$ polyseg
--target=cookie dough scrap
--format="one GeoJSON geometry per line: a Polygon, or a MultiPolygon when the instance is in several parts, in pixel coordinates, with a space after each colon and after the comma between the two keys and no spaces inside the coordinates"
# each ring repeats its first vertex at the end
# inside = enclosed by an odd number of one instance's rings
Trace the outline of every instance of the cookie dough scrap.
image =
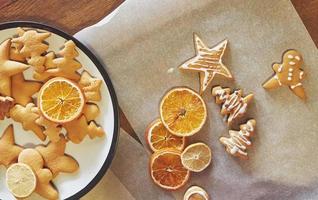
{"type": "Polygon", "coordinates": [[[221,115],[223,115],[227,116],[227,122],[229,126],[237,119],[241,117],[246,113],[248,105],[251,101],[253,98],[253,94],[250,94],[244,97],[243,94],[242,90],[238,90],[234,91],[231,95],[231,91],[230,88],[223,88],[219,86],[217,86],[212,89],[212,96],[214,96],[217,104],[222,104],[221,111],[221,115]]]}
{"type": "Polygon", "coordinates": [[[230,137],[222,137],[218,140],[225,146],[226,150],[230,155],[238,157],[242,159],[248,159],[248,155],[247,150],[252,144],[250,140],[250,137],[254,135],[256,123],[257,122],[253,119],[250,120],[246,122],[248,123],[240,125],[240,131],[230,130],[229,133],[230,137]]]}
{"type": "Polygon", "coordinates": [[[306,99],[306,96],[304,88],[302,83],[300,82],[304,79],[305,75],[304,71],[301,68],[303,64],[303,58],[301,54],[296,50],[288,50],[283,54],[283,58],[281,63],[274,63],[272,67],[275,73],[275,74],[262,85],[266,89],[274,89],[280,87],[284,85],[288,86],[293,93],[302,99],[306,99]]]}
{"type": "Polygon", "coordinates": [[[53,177],[55,177],[61,172],[68,173],[72,173],[76,172],[79,168],[79,165],[77,161],[69,155],[65,154],[65,150],[67,141],[64,136],[65,135],[60,134],[60,139],[59,141],[55,143],[51,142],[46,146],[40,146],[36,147],[36,150],[39,151],[43,158],[45,162],[45,166],[50,169],[53,174],[53,177]]]}
{"type": "Polygon", "coordinates": [[[32,96],[39,91],[42,85],[40,82],[28,80],[25,80],[23,73],[20,73],[13,76],[12,77],[12,97],[15,99],[16,103],[20,104],[24,106],[29,103],[32,102],[32,96]]]}
{"type": "Polygon", "coordinates": [[[76,45],[73,41],[69,40],[64,44],[64,48],[59,52],[59,56],[62,56],[52,60],[50,64],[52,64],[56,67],[51,66],[51,67],[42,72],[35,72],[33,78],[36,80],[44,81],[51,77],[62,77],[76,81],[80,80],[80,76],[77,71],[79,69],[82,67],[81,63],[76,60],[75,58],[79,55],[76,49],[76,45]]]}
{"type": "Polygon", "coordinates": [[[211,82],[216,74],[223,76],[226,78],[231,79],[233,78],[231,73],[223,63],[222,58],[227,46],[228,41],[226,40],[222,41],[212,48],[210,48],[204,44],[197,34],[194,33],[194,43],[196,52],[196,56],[188,60],[179,67],[179,69],[192,71],[195,72],[199,72],[200,78],[200,94],[202,95],[203,93],[211,82]]]}
{"type": "Polygon", "coordinates": [[[1,94],[5,96],[11,96],[11,77],[16,74],[20,73],[29,68],[29,66],[23,63],[17,62],[18,61],[13,61],[9,59],[9,55],[11,44],[11,40],[9,39],[0,44],[0,94],[1,94]]]}
{"type": "Polygon", "coordinates": [[[39,139],[43,141],[46,139],[46,135],[43,132],[41,128],[36,122],[36,121],[40,116],[37,112],[37,110],[34,104],[32,103],[28,103],[26,106],[22,106],[18,104],[15,105],[10,111],[10,117],[15,121],[21,123],[24,130],[28,131],[28,130],[32,131],[37,135],[39,139]]]}
{"type": "Polygon", "coordinates": [[[9,113],[10,108],[12,108],[15,102],[13,98],[7,96],[7,97],[0,96],[0,120],[4,120],[5,116],[9,113]]]}
{"type": "Polygon", "coordinates": [[[0,165],[5,165],[3,166],[7,167],[12,163],[18,160],[18,156],[23,149],[24,148],[22,148],[15,144],[15,140],[13,126],[11,123],[4,131],[3,134],[0,139],[0,165]]]}
{"type": "Polygon", "coordinates": [[[87,101],[100,101],[101,99],[101,95],[100,88],[102,84],[102,80],[95,78],[88,73],[87,71],[83,71],[80,79],[79,84],[84,93],[85,97],[87,101]]]}
{"type": "Polygon", "coordinates": [[[44,161],[40,153],[34,149],[24,149],[20,154],[18,158],[18,162],[26,164],[31,167],[33,171],[34,171],[37,178],[37,183],[35,191],[37,193],[41,196],[47,199],[54,200],[58,199],[58,193],[57,191],[51,182],[53,178],[52,172],[48,169],[44,167],[44,161]]]}

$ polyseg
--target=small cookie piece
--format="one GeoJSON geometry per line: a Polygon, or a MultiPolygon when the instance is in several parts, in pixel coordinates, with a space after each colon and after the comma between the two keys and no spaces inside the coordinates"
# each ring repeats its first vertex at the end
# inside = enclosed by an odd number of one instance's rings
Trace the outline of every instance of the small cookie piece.
{"type": "Polygon", "coordinates": [[[44,66],[46,59],[46,57],[44,56],[40,56],[37,55],[33,56],[31,58],[27,58],[27,60],[28,64],[32,66],[36,72],[43,72],[45,70],[45,66],[44,66]]]}
{"type": "Polygon", "coordinates": [[[35,72],[33,77],[37,80],[42,80],[40,81],[46,80],[51,77],[62,77],[73,80],[77,81],[81,78],[77,71],[79,69],[82,67],[81,63],[76,60],[75,58],[79,55],[76,49],[76,45],[75,44],[71,39],[64,44],[64,48],[58,54],[62,57],[55,58],[52,62],[57,67],[48,69],[46,71],[42,72],[35,72]]]}
{"type": "Polygon", "coordinates": [[[42,130],[41,127],[34,121],[40,117],[35,108],[35,105],[32,103],[28,103],[25,107],[18,104],[15,105],[10,111],[10,116],[13,120],[22,124],[24,130],[28,131],[29,130],[33,131],[38,137],[40,139],[43,141],[46,139],[46,135],[44,135],[42,130]]]}
{"type": "MultiPolygon", "coordinates": [[[[56,143],[54,142],[58,142],[60,140],[60,136],[61,130],[62,129],[60,125],[51,121],[47,120],[46,118],[41,115],[40,116],[35,122],[39,125],[45,128],[46,129],[42,132],[46,135],[47,135],[50,141],[56,143]]],[[[37,111],[38,113],[40,112],[38,111],[37,111]]]]}
{"type": "Polygon", "coordinates": [[[254,135],[255,128],[256,124],[256,120],[252,119],[245,124],[240,125],[240,131],[230,130],[229,133],[230,137],[222,137],[219,139],[222,144],[226,147],[226,151],[230,154],[234,156],[236,156],[242,159],[248,159],[248,155],[246,151],[248,147],[250,147],[252,144],[249,138],[254,135]]]}
{"type": "Polygon", "coordinates": [[[49,69],[57,67],[56,66],[53,61],[55,57],[55,53],[54,52],[50,52],[46,54],[45,57],[46,57],[44,65],[45,67],[45,69],[49,69]]]}
{"type": "Polygon", "coordinates": [[[15,144],[15,140],[13,126],[11,123],[5,130],[3,134],[0,139],[0,165],[4,165],[4,166],[8,167],[9,165],[17,160],[18,156],[23,149],[15,144]]]}
{"type": "Polygon", "coordinates": [[[32,97],[35,93],[39,91],[42,85],[41,83],[34,81],[29,80],[25,80],[23,73],[20,73],[13,76],[12,77],[12,96],[15,100],[15,102],[24,106],[29,103],[32,102],[32,97]]]}
{"type": "Polygon", "coordinates": [[[0,44],[0,94],[4,95],[5,96],[11,96],[11,76],[22,72],[28,68],[30,67],[22,63],[10,60],[9,59],[9,55],[11,43],[10,39],[7,40],[0,44]]]}
{"type": "Polygon", "coordinates": [[[274,63],[272,67],[275,73],[272,77],[263,84],[264,89],[274,89],[280,87],[284,85],[288,86],[293,93],[302,99],[306,99],[306,96],[304,88],[301,82],[304,78],[304,71],[300,68],[303,64],[303,59],[301,54],[296,50],[288,50],[283,54],[283,58],[282,63],[274,63]]]}
{"type": "Polygon", "coordinates": [[[221,115],[226,115],[227,117],[227,122],[229,126],[233,123],[232,122],[244,115],[246,112],[248,104],[253,98],[253,94],[250,94],[244,97],[243,98],[242,90],[237,90],[230,94],[230,89],[228,88],[223,88],[219,86],[217,86],[212,89],[212,94],[215,98],[217,104],[223,104],[221,110],[221,115]]]}
{"type": "Polygon", "coordinates": [[[20,154],[18,158],[18,163],[23,163],[31,167],[33,171],[34,171],[37,178],[37,182],[35,190],[36,194],[37,193],[41,196],[47,199],[53,200],[58,199],[58,193],[51,182],[53,178],[52,172],[48,169],[44,167],[44,162],[42,157],[40,153],[34,149],[24,149],[20,154]]]}
{"type": "Polygon", "coordinates": [[[14,43],[22,44],[23,46],[20,52],[24,57],[29,58],[33,57],[34,56],[39,56],[45,52],[48,48],[49,47],[48,44],[45,44],[44,41],[52,34],[48,32],[39,32],[35,30],[24,30],[24,33],[19,33],[20,36],[16,38],[13,38],[12,41],[14,43]]]}
{"type": "Polygon", "coordinates": [[[7,96],[7,97],[0,96],[0,120],[4,120],[5,117],[8,113],[10,109],[11,108],[12,108],[15,102],[13,98],[7,96]]]}
{"type": "Polygon", "coordinates": [[[68,123],[63,124],[63,126],[66,130],[68,139],[70,139],[73,143],[77,144],[81,142],[82,142],[86,135],[90,135],[88,136],[92,139],[96,137],[103,137],[105,134],[104,130],[100,127],[98,127],[94,121],[92,121],[88,124],[87,120],[84,114],[81,117],[68,123]]]}
{"type": "Polygon", "coordinates": [[[194,41],[196,53],[196,56],[188,60],[179,67],[179,69],[192,71],[195,72],[199,72],[200,78],[200,94],[202,95],[203,93],[211,82],[216,74],[223,76],[226,78],[231,79],[233,78],[231,73],[223,63],[222,58],[227,46],[228,41],[226,40],[222,41],[212,48],[207,47],[199,37],[198,35],[194,33],[194,41]]]}
{"type": "Polygon", "coordinates": [[[101,99],[101,94],[100,89],[102,82],[102,80],[100,80],[91,76],[87,71],[83,71],[80,79],[79,84],[84,93],[85,97],[87,101],[100,101],[101,99]]]}
{"type": "Polygon", "coordinates": [[[72,173],[78,170],[79,169],[79,165],[77,161],[69,155],[65,154],[65,150],[67,141],[63,135],[61,133],[59,141],[55,143],[51,142],[45,147],[44,146],[40,146],[36,147],[36,150],[40,152],[40,153],[44,159],[45,162],[45,166],[49,168],[52,172],[53,173],[53,177],[55,177],[61,172],[68,173],[72,173]]]}
{"type": "Polygon", "coordinates": [[[83,108],[83,111],[82,111],[88,122],[89,121],[95,120],[100,113],[99,107],[96,104],[92,103],[86,103],[83,108]]]}

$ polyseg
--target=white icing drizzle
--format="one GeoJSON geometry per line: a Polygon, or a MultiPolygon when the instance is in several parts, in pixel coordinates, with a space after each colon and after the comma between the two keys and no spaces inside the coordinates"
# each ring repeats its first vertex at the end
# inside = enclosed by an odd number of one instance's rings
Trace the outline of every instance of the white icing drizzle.
{"type": "Polygon", "coordinates": [[[282,64],[281,64],[278,69],[279,74],[281,71],[282,73],[283,65],[282,64]]]}
{"type": "Polygon", "coordinates": [[[274,77],[278,82],[279,85],[282,86],[282,84],[280,80],[276,74],[274,77]]]}
{"type": "Polygon", "coordinates": [[[294,58],[292,54],[291,56],[289,53],[288,58],[290,59],[294,58]]]}
{"type": "Polygon", "coordinates": [[[291,85],[290,88],[293,89],[297,87],[302,86],[302,83],[298,83],[295,85],[291,85]]]}
{"type": "Polygon", "coordinates": [[[250,146],[251,144],[251,140],[250,142],[249,138],[254,131],[254,127],[250,119],[247,123],[241,126],[241,130],[240,131],[236,131],[230,130],[229,133],[230,137],[221,137],[220,140],[221,143],[226,146],[226,151],[232,155],[236,155],[239,154],[245,157],[247,156],[247,151],[246,153],[247,146],[250,146]]]}
{"type": "Polygon", "coordinates": [[[247,104],[242,97],[242,95],[237,91],[233,92],[230,96],[229,92],[224,89],[220,89],[215,92],[215,97],[216,95],[219,100],[219,101],[223,102],[222,109],[222,110],[226,111],[226,114],[229,114],[228,121],[230,123],[239,116],[244,114],[245,113],[247,108],[247,104]]]}
{"type": "Polygon", "coordinates": [[[292,61],[290,61],[289,64],[291,65],[295,65],[296,63],[292,61]]]}
{"type": "Polygon", "coordinates": [[[289,68],[289,72],[293,72],[293,68],[289,68]]]}
{"type": "Polygon", "coordinates": [[[299,78],[302,79],[303,79],[304,72],[302,70],[299,75],[299,78]]]}
{"type": "Polygon", "coordinates": [[[299,56],[295,56],[295,60],[296,58],[299,62],[300,58],[299,56]]]}

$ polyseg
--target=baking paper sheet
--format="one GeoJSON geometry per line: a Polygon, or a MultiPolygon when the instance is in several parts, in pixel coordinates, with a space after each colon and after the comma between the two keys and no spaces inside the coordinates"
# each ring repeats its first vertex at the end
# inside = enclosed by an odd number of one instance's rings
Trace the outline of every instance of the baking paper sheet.
{"type": "MultiPolygon", "coordinates": [[[[318,58],[317,49],[289,0],[220,1],[212,0],[128,0],[119,8],[117,15],[107,23],[97,27],[88,28],[76,34],[77,38],[91,48],[105,65],[114,85],[121,107],[145,146],[144,133],[146,125],[159,116],[159,101],[166,91],[175,86],[188,86],[199,91],[198,73],[181,72],[176,68],[189,58],[194,57],[193,33],[196,32],[207,45],[212,46],[226,38],[230,41],[223,60],[236,80],[229,81],[217,76],[211,84],[243,89],[245,93],[254,93],[255,99],[249,107],[245,118],[255,118],[257,122],[257,130],[253,140],[253,146],[249,153],[250,157],[249,161],[241,161],[228,155],[217,139],[228,134],[228,128],[219,112],[220,108],[214,101],[209,88],[204,96],[208,110],[208,119],[203,129],[189,140],[193,142],[200,141],[207,143],[213,151],[212,165],[201,173],[193,173],[187,187],[194,184],[204,187],[213,199],[221,200],[236,199],[318,199],[318,161],[317,157],[318,147],[318,72],[317,68],[318,58]],[[274,62],[280,62],[283,51],[293,48],[299,50],[302,54],[305,62],[303,68],[307,75],[303,83],[308,97],[307,101],[303,102],[285,87],[270,91],[264,90],[261,85],[273,72],[270,65],[274,62]]],[[[126,147],[124,143],[117,150],[119,157],[112,169],[121,181],[125,183],[131,195],[137,199],[169,199],[166,192],[158,188],[151,182],[143,184],[148,175],[148,163],[142,155],[137,161],[132,147],[126,147]],[[125,170],[130,170],[131,165],[145,166],[128,174],[125,170]],[[124,173],[133,176],[134,182],[125,179],[124,173]],[[152,194],[151,198],[141,194],[152,194]]],[[[178,200],[187,186],[171,194],[178,200]]],[[[121,142],[130,141],[121,137],[121,142]]]]}

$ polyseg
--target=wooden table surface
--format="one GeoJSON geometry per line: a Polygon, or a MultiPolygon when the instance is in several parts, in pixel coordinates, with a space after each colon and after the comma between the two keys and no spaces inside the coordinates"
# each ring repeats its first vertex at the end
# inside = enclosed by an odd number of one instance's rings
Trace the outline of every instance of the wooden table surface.
{"type": "MultiPolygon", "coordinates": [[[[120,5],[125,0],[51,0],[47,1],[39,0],[0,0],[0,22],[3,22],[15,20],[30,20],[45,23],[62,29],[71,34],[73,34],[85,27],[94,24],[103,18],[120,5]]],[[[291,0],[298,13],[315,43],[318,47],[318,0],[291,0]]],[[[125,129],[129,133],[133,134],[134,133],[130,125],[121,111],[121,127],[125,129]]]]}

